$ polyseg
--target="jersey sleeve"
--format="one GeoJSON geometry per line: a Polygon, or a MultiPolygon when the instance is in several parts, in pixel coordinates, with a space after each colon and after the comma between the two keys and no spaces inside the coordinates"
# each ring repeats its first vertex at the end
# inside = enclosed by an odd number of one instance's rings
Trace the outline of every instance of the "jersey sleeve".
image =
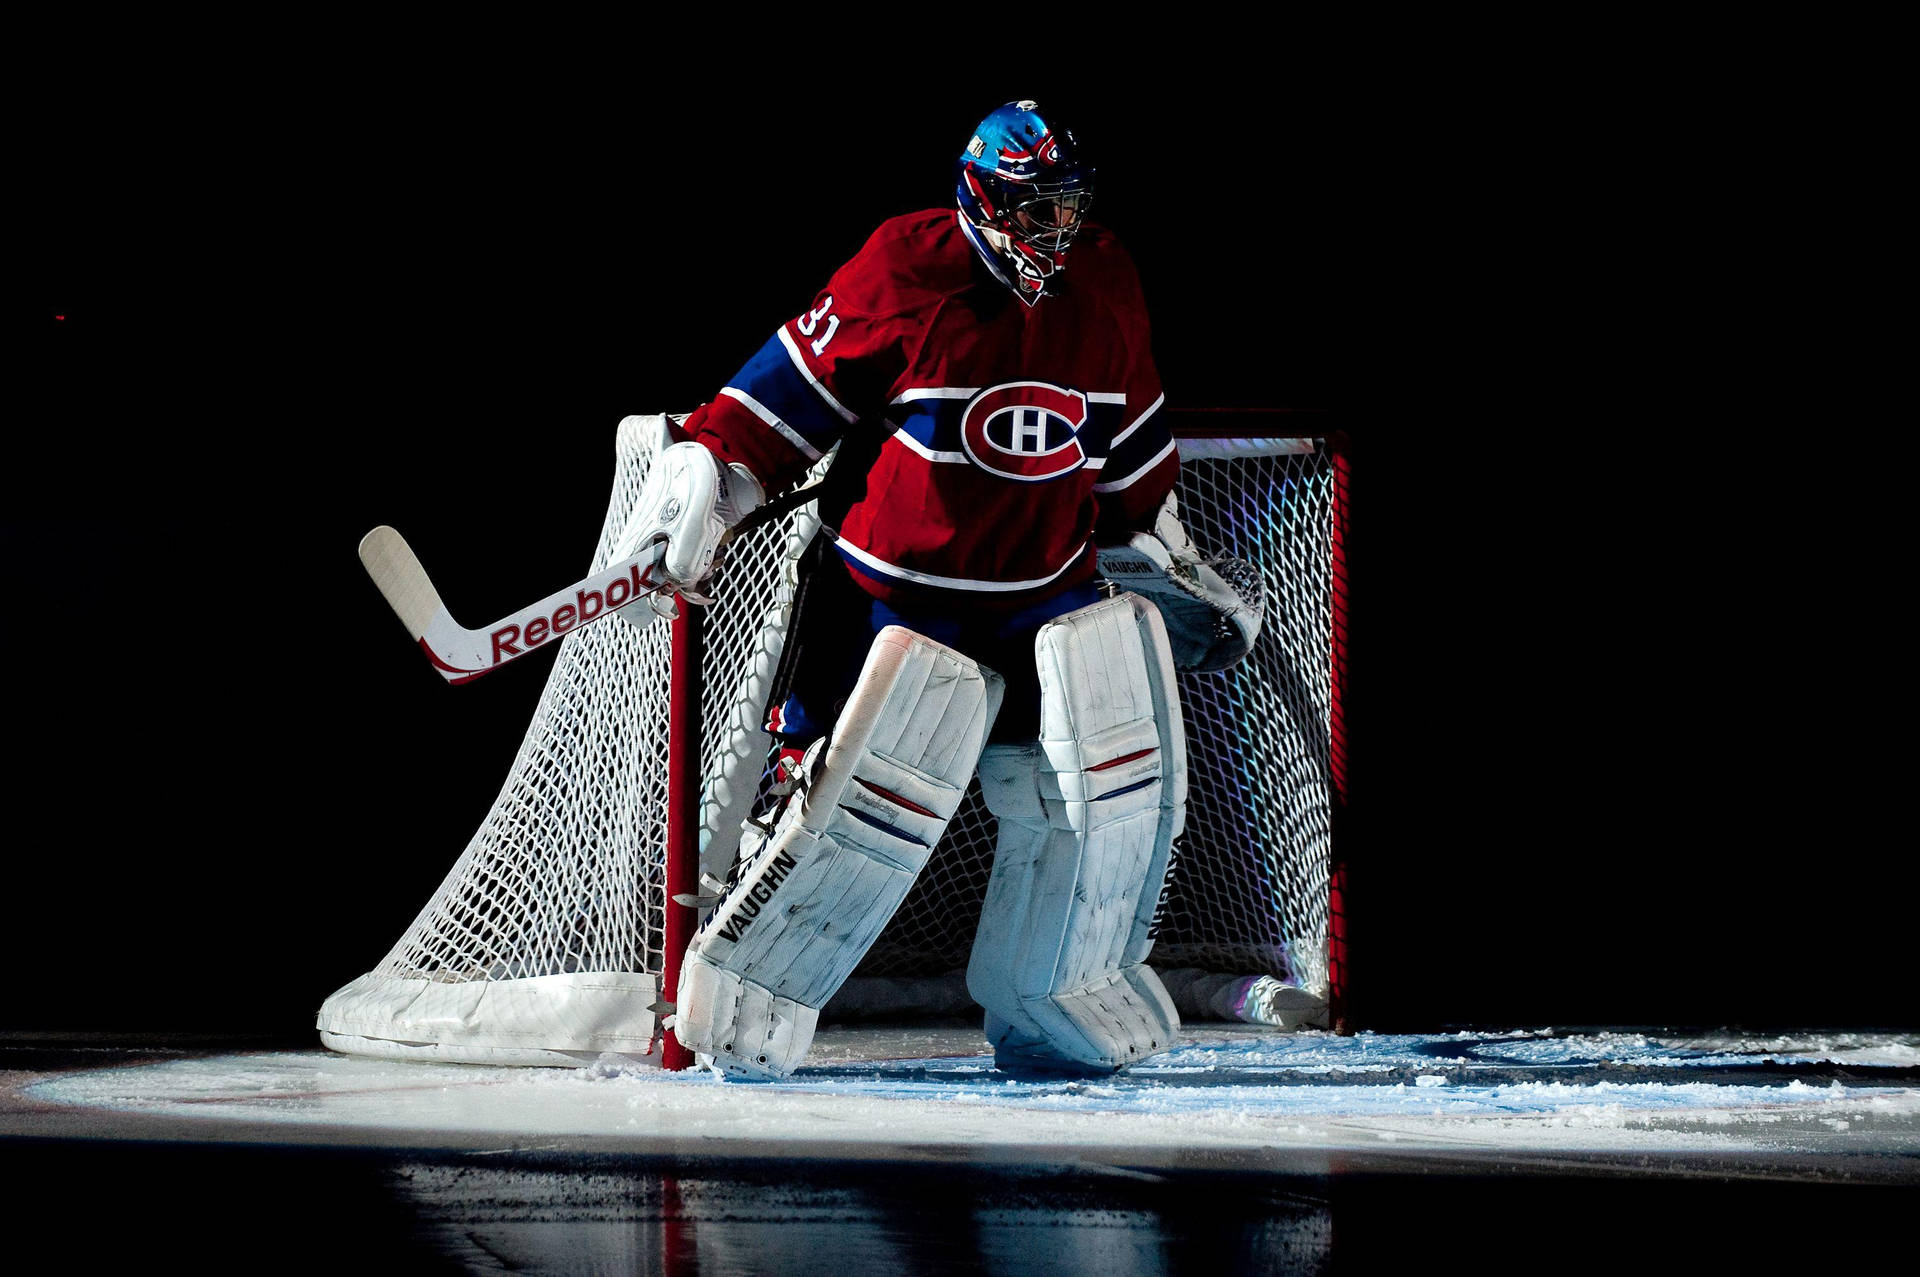
{"type": "Polygon", "coordinates": [[[1127,412],[1123,423],[1113,436],[1099,477],[1093,488],[1098,504],[1095,539],[1100,545],[1125,542],[1132,532],[1151,529],[1155,514],[1178,478],[1179,460],[1165,411],[1165,397],[1152,356],[1146,310],[1130,262],[1126,262],[1118,294],[1126,367],[1123,372],[1127,412]]]}
{"type": "Polygon", "coordinates": [[[807,310],[781,326],[709,404],[703,405],[685,423],[689,434],[726,462],[741,461],[772,493],[802,476],[855,422],[883,411],[887,391],[906,364],[905,329],[896,320],[888,246],[877,234],[858,255],[838,270],[807,310]]]}

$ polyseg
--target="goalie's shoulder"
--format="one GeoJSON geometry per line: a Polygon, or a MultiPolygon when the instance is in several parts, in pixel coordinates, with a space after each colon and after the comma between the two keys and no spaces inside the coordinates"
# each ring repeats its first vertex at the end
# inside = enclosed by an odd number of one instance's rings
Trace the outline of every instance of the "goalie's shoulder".
{"type": "Polygon", "coordinates": [[[973,286],[972,251],[960,229],[955,210],[932,209],[890,218],[875,229],[859,252],[835,275],[835,287],[860,309],[870,314],[894,314],[907,312],[973,286]]]}
{"type": "Polygon", "coordinates": [[[1115,233],[1098,223],[1089,222],[1074,244],[1066,266],[1060,293],[1078,313],[1079,322],[1111,325],[1129,350],[1143,355],[1150,347],[1150,325],[1146,299],[1135,261],[1115,233]]]}
{"type": "Polygon", "coordinates": [[[1138,272],[1131,255],[1113,230],[1100,222],[1089,220],[1075,240],[1069,267],[1074,277],[1085,278],[1096,275],[1107,281],[1138,285],[1138,272]]]}
{"type": "Polygon", "coordinates": [[[1067,269],[1068,276],[1076,288],[1096,290],[1110,305],[1143,306],[1140,276],[1133,258],[1116,234],[1101,223],[1090,221],[1075,242],[1067,269]]]}

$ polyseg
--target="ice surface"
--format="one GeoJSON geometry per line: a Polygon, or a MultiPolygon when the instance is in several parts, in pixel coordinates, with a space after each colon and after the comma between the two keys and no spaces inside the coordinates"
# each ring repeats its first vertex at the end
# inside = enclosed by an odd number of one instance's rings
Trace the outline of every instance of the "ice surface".
{"type": "Polygon", "coordinates": [[[424,1143],[750,1153],[771,1146],[848,1157],[851,1145],[900,1153],[932,1145],[984,1158],[1048,1147],[1104,1158],[1227,1155],[1253,1163],[1280,1150],[1419,1148],[1726,1152],[1746,1150],[1920,1152],[1920,1037],[1842,1033],[1808,1038],[1666,1038],[1642,1033],[1401,1035],[1289,1033],[1234,1029],[1192,1031],[1191,1043],[1117,1076],[1095,1080],[1015,1080],[996,1072],[980,1035],[965,1031],[824,1031],[811,1063],[785,1083],[744,1083],[701,1072],[666,1074],[649,1062],[608,1055],[588,1069],[519,1069],[379,1061],[317,1052],[223,1056],[79,1073],[32,1084],[26,1095],[38,1103],[159,1116],[190,1123],[244,1123],[285,1129],[283,1138],[420,1140],[424,1143]]]}

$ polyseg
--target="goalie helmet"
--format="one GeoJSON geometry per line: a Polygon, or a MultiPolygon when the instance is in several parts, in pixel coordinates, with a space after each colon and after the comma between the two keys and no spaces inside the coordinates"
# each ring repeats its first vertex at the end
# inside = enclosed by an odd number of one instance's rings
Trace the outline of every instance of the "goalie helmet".
{"type": "Polygon", "coordinates": [[[1024,100],[1001,105],[978,125],[959,158],[956,192],[960,209],[990,267],[1030,305],[1046,293],[1050,279],[1063,268],[1065,253],[1083,224],[1092,200],[1095,171],[1070,129],[1044,118],[1036,102],[1024,100]]]}

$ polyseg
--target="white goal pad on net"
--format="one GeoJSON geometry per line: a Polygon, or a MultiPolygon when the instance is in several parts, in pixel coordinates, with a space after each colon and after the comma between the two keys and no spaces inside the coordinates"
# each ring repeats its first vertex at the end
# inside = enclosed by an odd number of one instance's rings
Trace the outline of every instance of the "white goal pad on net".
{"type": "MultiPolygon", "coordinates": [[[[380,965],[326,999],[317,1021],[325,1045],[353,1054],[485,1063],[578,1064],[610,1051],[635,1056],[659,1049],[656,1011],[695,919],[672,895],[691,890],[701,870],[725,878],[743,817],[764,801],[765,707],[782,689],[780,663],[803,554],[820,524],[810,504],[734,543],[710,608],[696,609],[697,642],[683,622],[640,629],[610,618],[568,635],[500,795],[444,882],[380,965]],[[669,822],[676,794],[687,819],[669,822]]],[[[1203,553],[1248,559],[1261,570],[1268,621],[1253,655],[1231,671],[1181,676],[1189,759],[1189,810],[1157,914],[1152,964],[1193,996],[1181,1012],[1255,1015],[1249,998],[1286,1009],[1293,1022],[1338,1019],[1344,989],[1336,815],[1343,798],[1339,700],[1344,668],[1344,458],[1326,439],[1175,426],[1182,457],[1180,514],[1203,553]]],[[[952,1010],[987,884],[996,829],[975,784],[914,890],[837,1001],[952,1010]]],[[[614,487],[592,569],[608,564],[651,461],[644,418],[627,418],[618,430],[614,487]]]]}

